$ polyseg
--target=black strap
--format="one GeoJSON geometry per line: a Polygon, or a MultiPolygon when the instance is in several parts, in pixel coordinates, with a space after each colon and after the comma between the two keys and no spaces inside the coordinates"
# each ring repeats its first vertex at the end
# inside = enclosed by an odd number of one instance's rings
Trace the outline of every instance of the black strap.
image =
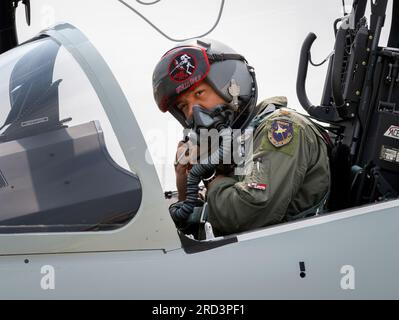
{"type": "Polygon", "coordinates": [[[393,0],[392,17],[391,29],[388,43],[388,47],[397,48],[399,48],[399,0],[393,0]]]}
{"type": "Polygon", "coordinates": [[[239,60],[247,63],[247,61],[244,56],[243,56],[239,54],[223,54],[225,53],[217,54],[209,54],[208,52],[208,58],[211,63],[215,62],[219,62],[227,60],[239,60]]]}
{"type": "Polygon", "coordinates": [[[313,121],[312,117],[304,114],[301,114],[304,116],[311,122],[314,127],[311,126],[312,129],[316,129],[320,134],[322,138],[322,139],[327,146],[329,155],[330,157],[332,149],[334,146],[334,144],[331,139],[326,128],[325,128],[317,122],[313,121]]]}
{"type": "Polygon", "coordinates": [[[355,14],[354,18],[355,26],[359,23],[360,19],[361,19],[364,17],[368,1],[366,0],[355,0],[353,4],[353,7],[355,11],[354,14],[355,14]]]}

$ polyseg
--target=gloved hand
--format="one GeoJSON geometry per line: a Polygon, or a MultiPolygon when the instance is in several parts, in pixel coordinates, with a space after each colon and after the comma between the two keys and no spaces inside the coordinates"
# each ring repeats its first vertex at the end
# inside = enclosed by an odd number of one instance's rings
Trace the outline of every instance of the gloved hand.
{"type": "Polygon", "coordinates": [[[202,208],[204,204],[203,200],[202,202],[199,198],[198,203],[194,209],[193,213],[190,214],[186,220],[184,220],[176,219],[176,215],[173,213],[178,210],[183,206],[184,202],[178,202],[173,204],[169,207],[169,211],[172,218],[175,223],[176,227],[183,232],[187,234],[192,233],[190,234],[194,234],[194,232],[192,231],[198,230],[199,223],[201,218],[202,208]]]}

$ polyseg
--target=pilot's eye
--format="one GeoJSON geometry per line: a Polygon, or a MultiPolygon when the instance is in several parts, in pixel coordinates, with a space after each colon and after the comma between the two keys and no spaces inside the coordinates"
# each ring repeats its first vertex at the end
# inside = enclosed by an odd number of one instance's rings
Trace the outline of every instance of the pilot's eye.
{"type": "Polygon", "coordinates": [[[202,96],[205,91],[204,89],[200,89],[195,92],[195,96],[198,97],[202,96]]]}

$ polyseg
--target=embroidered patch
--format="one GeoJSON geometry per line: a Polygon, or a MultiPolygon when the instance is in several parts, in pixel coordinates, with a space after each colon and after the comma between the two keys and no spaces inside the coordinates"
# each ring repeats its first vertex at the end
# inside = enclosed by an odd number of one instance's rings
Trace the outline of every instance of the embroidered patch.
{"type": "Polygon", "coordinates": [[[276,147],[278,148],[284,146],[288,144],[292,141],[294,131],[293,129],[293,125],[291,122],[283,120],[276,120],[272,123],[271,127],[268,132],[268,138],[271,144],[276,147]]]}
{"type": "Polygon", "coordinates": [[[173,58],[169,66],[169,74],[172,79],[177,82],[181,82],[187,79],[193,75],[197,68],[197,64],[195,58],[191,55],[187,53],[180,53],[173,58]]]}
{"type": "Polygon", "coordinates": [[[248,183],[248,188],[258,190],[265,191],[267,187],[267,184],[253,183],[248,183]]]}

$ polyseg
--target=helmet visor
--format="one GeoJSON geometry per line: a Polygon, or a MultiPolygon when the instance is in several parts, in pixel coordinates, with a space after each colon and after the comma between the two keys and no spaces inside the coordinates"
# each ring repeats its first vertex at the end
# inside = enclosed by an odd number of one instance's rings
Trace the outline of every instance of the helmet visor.
{"type": "Polygon", "coordinates": [[[154,96],[157,104],[163,113],[164,112],[168,111],[174,102],[177,96],[183,92],[191,88],[206,78],[210,70],[210,65],[206,51],[202,48],[191,46],[184,46],[175,48],[166,53],[158,64],[154,72],[153,80],[154,96]]]}

